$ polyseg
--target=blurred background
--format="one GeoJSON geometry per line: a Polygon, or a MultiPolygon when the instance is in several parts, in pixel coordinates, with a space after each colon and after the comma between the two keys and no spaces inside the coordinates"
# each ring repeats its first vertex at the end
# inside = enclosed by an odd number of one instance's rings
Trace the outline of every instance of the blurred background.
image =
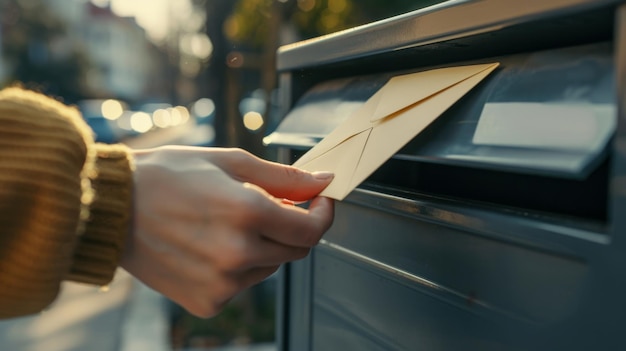
{"type": "MultiPolygon", "coordinates": [[[[68,104],[76,105],[101,142],[110,143],[122,142],[132,147],[145,148],[168,144],[242,147],[264,158],[273,158],[262,145],[262,138],[274,130],[281,118],[276,107],[277,85],[275,68],[275,54],[278,46],[330,33],[428,6],[441,1],[432,0],[55,0],[0,0],[0,86],[20,85],[51,95],[68,104]]],[[[134,280],[121,271],[112,285],[104,289],[65,284],[62,297],[51,309],[38,316],[0,322],[0,346],[9,350],[273,350],[274,330],[275,283],[272,278],[238,297],[216,318],[205,320],[194,318],[134,280]]]]}

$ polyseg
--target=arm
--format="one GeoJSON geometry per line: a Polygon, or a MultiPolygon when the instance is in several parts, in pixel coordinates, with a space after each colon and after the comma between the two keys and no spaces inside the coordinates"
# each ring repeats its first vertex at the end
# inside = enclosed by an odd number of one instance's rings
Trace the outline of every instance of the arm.
{"type": "Polygon", "coordinates": [[[34,93],[11,89],[0,93],[0,318],[34,313],[46,307],[57,295],[61,280],[68,279],[100,285],[110,282],[118,263],[138,278],[199,316],[213,316],[233,295],[271,275],[281,263],[304,257],[330,226],[333,216],[333,201],[325,198],[315,198],[307,210],[285,203],[282,199],[305,201],[311,199],[333,180],[330,174],[315,174],[259,159],[241,150],[173,147],[131,152],[123,146],[94,145],[90,132],[75,110],[34,93]],[[133,160],[136,168],[131,171],[133,160]]]}

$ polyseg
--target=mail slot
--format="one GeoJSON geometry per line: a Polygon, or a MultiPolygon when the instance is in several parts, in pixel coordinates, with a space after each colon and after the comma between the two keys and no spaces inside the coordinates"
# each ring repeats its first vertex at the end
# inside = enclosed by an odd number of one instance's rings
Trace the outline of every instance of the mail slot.
{"type": "Polygon", "coordinates": [[[280,48],[278,57],[284,117],[276,131],[265,138],[268,147],[277,148],[280,162],[294,163],[368,102],[392,77],[443,68],[499,62],[498,67],[394,154],[343,200],[337,202],[335,223],[309,258],[281,267],[278,302],[278,339],[280,350],[626,350],[626,340],[622,331],[626,318],[626,6],[625,1],[544,1],[487,0],[479,1],[453,1],[319,39],[280,48]]]}

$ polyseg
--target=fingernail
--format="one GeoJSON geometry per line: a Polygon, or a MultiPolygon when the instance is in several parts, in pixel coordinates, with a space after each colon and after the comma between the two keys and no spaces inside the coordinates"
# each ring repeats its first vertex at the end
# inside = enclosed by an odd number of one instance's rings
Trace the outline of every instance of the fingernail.
{"type": "Polygon", "coordinates": [[[335,175],[334,174],[334,173],[326,171],[318,171],[312,173],[313,177],[317,180],[326,180],[333,179],[335,175]]]}

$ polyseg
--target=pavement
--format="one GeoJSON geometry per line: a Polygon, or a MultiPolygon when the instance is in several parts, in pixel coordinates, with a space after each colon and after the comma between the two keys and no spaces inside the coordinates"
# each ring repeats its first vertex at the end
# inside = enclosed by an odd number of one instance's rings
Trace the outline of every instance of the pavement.
{"type": "Polygon", "coordinates": [[[162,351],[169,350],[168,318],[163,298],[137,281],[120,268],[112,284],[103,289],[97,287],[69,282],[63,283],[61,292],[54,304],[40,314],[14,319],[0,321],[0,349],[8,351],[136,351],[147,350],[162,351]]]}
{"type": "MultiPolygon", "coordinates": [[[[45,311],[36,315],[14,319],[0,321],[0,350],[5,351],[172,351],[170,340],[168,302],[163,296],[144,285],[120,268],[114,280],[106,289],[69,282],[63,283],[61,293],[53,305],[45,311]]],[[[183,349],[175,351],[278,351],[274,343],[267,343],[245,346],[231,346],[207,349],[203,348],[183,349]]]]}

